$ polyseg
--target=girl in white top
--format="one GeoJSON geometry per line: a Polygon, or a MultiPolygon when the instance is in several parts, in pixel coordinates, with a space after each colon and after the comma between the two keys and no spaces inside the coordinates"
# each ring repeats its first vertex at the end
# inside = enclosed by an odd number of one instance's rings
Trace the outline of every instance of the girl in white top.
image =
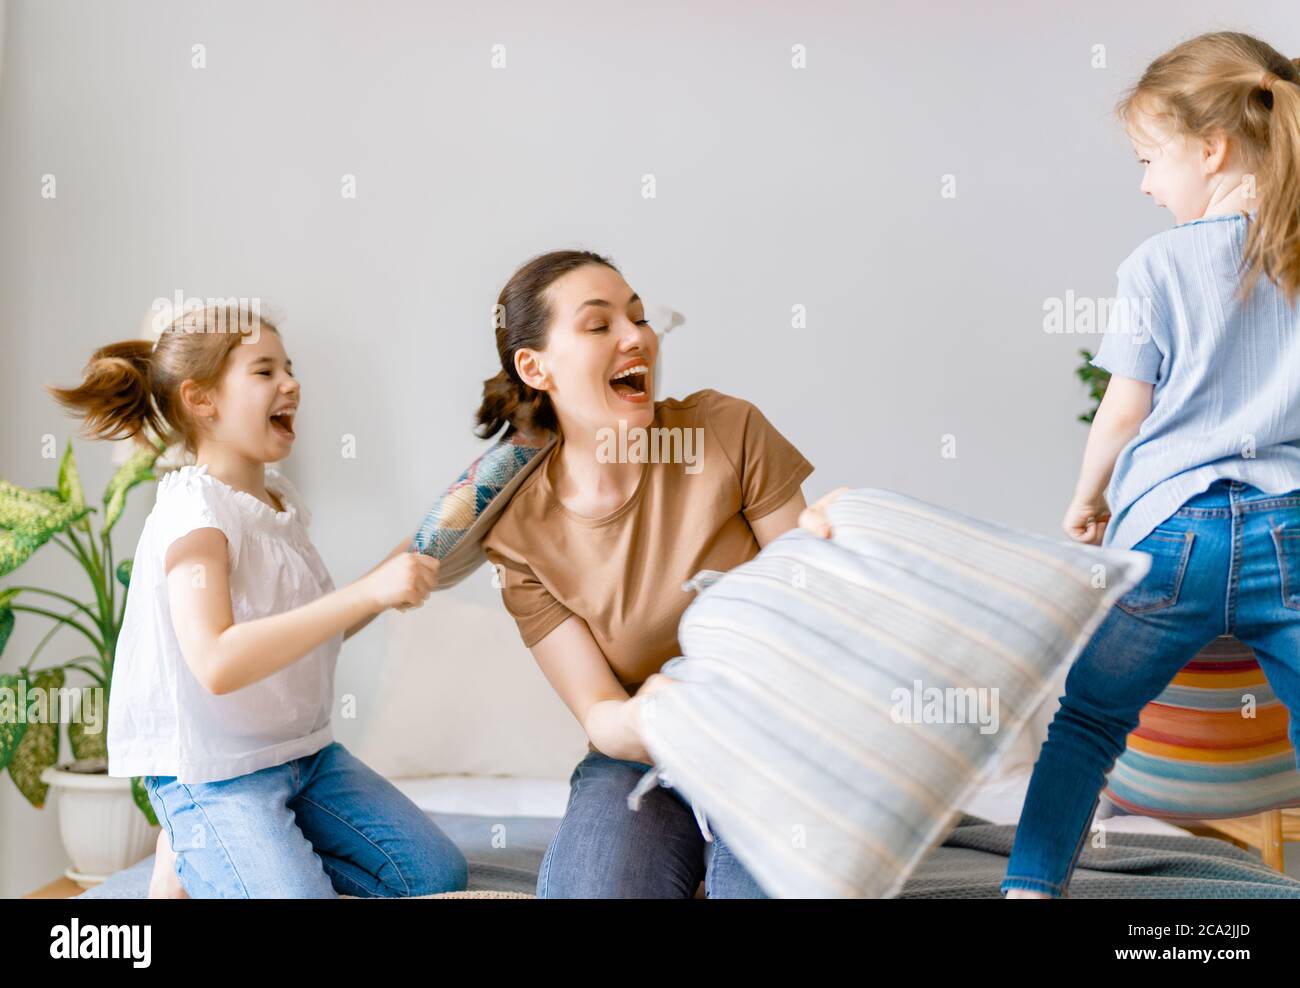
{"type": "Polygon", "coordinates": [[[150,896],[265,897],[401,896],[464,889],[466,863],[459,849],[399,790],[354,758],[332,736],[333,675],[341,642],[386,608],[418,606],[436,586],[438,560],[406,551],[407,539],[368,575],[337,591],[306,531],[307,513],[296,491],[269,462],[283,460],[292,448],[300,390],[277,329],[254,311],[237,306],[213,306],[181,315],[154,344],[129,340],[96,351],[80,387],[53,390],[57,399],[84,418],[88,433],[100,439],[151,434],[184,442],[197,461],[163,477],[139,541],[113,670],[107,742],[110,776],[141,776],[162,825],[150,896]]]}

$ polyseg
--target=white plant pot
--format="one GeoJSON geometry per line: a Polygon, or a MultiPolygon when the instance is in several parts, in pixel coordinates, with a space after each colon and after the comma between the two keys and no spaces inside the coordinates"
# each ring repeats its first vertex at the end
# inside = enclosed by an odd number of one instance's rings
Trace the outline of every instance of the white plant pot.
{"type": "Polygon", "coordinates": [[[64,874],[85,889],[98,884],[114,873],[140,861],[154,849],[160,827],[151,826],[133,799],[129,778],[111,777],[102,773],[84,773],[67,771],[63,766],[51,766],[40,777],[57,795],[57,806],[61,838],[72,865],[64,874]]]}

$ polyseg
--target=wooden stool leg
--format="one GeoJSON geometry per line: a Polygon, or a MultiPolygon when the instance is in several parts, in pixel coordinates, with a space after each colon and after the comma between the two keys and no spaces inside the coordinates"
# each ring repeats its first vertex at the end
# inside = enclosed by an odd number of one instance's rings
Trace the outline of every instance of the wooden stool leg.
{"type": "Polygon", "coordinates": [[[1259,817],[1261,842],[1261,851],[1263,862],[1270,867],[1280,872],[1284,872],[1284,852],[1282,818],[1282,813],[1279,808],[1261,813],[1259,817]]]}

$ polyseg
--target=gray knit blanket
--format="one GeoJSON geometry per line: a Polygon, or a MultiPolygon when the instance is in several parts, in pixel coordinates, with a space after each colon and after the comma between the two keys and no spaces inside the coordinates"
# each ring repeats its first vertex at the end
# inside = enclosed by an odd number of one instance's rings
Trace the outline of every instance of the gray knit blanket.
{"type": "MultiPolygon", "coordinates": [[[[1219,839],[1109,832],[1105,848],[1087,847],[1082,853],[1069,890],[1071,898],[1300,898],[1300,882],[1270,869],[1255,856],[1219,839]]],[[[557,818],[500,817],[434,813],[428,814],[465,853],[469,863],[470,890],[533,893],[542,857],[558,825],[557,818]],[[502,823],[511,837],[506,847],[493,846],[502,823]]],[[[1005,873],[1015,831],[1014,826],[993,824],[973,816],[963,814],[942,844],[930,850],[907,881],[900,898],[1001,898],[998,887],[1005,873]]],[[[152,855],[85,893],[84,898],[145,898],[153,861],[152,855]]]]}

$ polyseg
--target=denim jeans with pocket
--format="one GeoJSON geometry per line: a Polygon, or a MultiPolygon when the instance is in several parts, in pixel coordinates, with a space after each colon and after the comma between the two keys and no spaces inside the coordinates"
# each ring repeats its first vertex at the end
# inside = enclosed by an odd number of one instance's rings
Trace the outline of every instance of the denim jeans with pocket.
{"type": "Polygon", "coordinates": [[[716,832],[707,840],[692,805],[662,780],[643,794],[635,811],[628,806],[628,799],[651,767],[644,762],[616,759],[592,750],[578,764],[571,775],[569,801],[561,823],[544,856],[539,873],[537,895],[542,898],[692,898],[703,879],[706,898],[766,898],[765,894],[716,832]]]}
{"type": "Polygon", "coordinates": [[[187,893],[194,898],[335,898],[340,894],[362,897],[403,897],[465,890],[468,867],[463,853],[419,808],[390,782],[357,759],[336,740],[314,754],[231,779],[204,783],[178,783],[175,777],[146,776],[144,782],[149,799],[177,855],[176,872],[187,893]]]}
{"type": "Polygon", "coordinates": [[[1133,548],[1154,557],[1145,580],[1121,598],[1070,669],[1063,697],[1032,775],[1001,890],[1028,889],[1063,897],[1089,833],[1101,790],[1142,710],[1203,647],[1222,634],[1231,634],[1253,649],[1275,695],[1290,710],[1290,739],[1300,750],[1300,489],[1278,496],[1235,480],[1221,480],[1191,499],[1133,548]]]}

